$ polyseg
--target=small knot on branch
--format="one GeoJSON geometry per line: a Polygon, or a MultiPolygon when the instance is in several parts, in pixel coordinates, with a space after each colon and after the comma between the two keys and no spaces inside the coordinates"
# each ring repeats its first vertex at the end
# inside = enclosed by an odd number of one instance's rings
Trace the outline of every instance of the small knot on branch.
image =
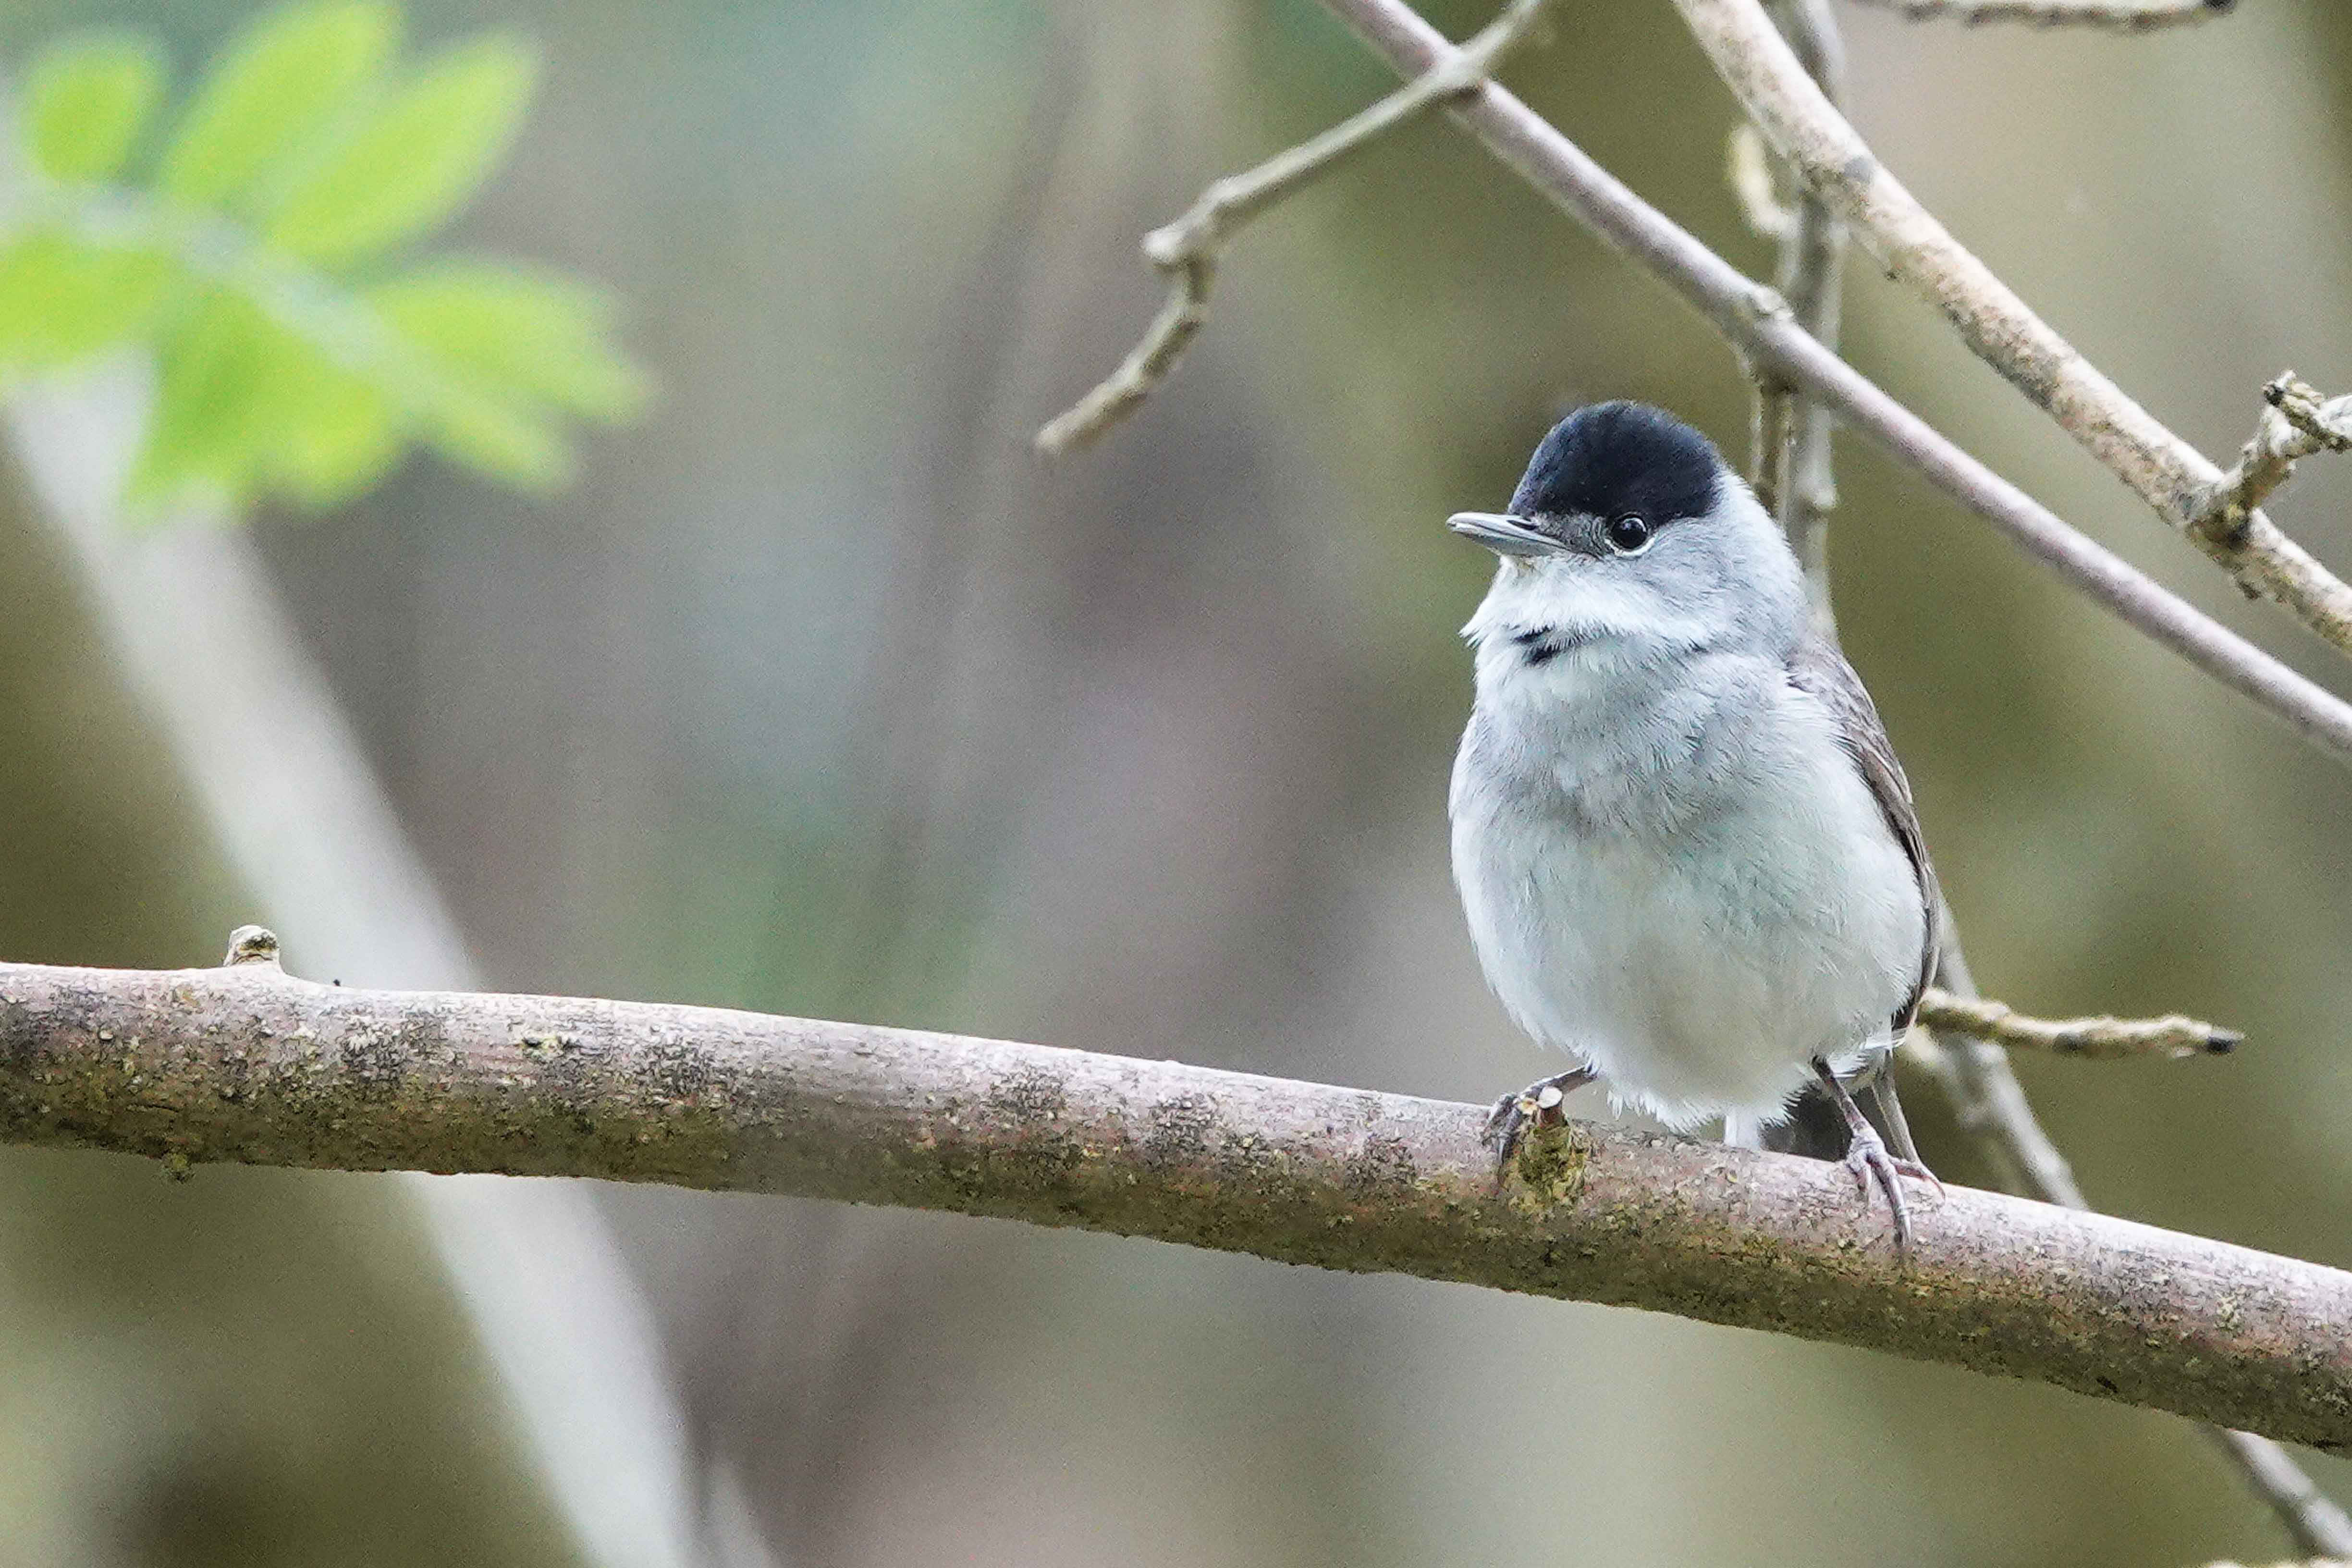
{"type": "Polygon", "coordinates": [[[281,963],[279,942],[274,932],[259,925],[248,924],[236,928],[232,934],[229,947],[223,962],[225,967],[260,963],[278,968],[281,963]]]}
{"type": "Polygon", "coordinates": [[[1769,285],[1756,283],[1739,294],[1739,304],[1754,321],[1760,321],[1793,319],[1793,311],[1787,300],[1778,289],[1769,285]]]}
{"type": "MultiPolygon", "coordinates": [[[[2230,552],[2247,549],[2257,514],[2263,502],[2293,476],[2296,461],[2322,451],[2352,452],[2352,397],[2326,398],[2288,370],[2266,384],[2261,391],[2264,406],[2254,431],[2233,465],[2209,486],[2188,520],[2189,532],[2211,552],[2230,552]]],[[[2269,545],[2273,554],[2284,553],[2284,545],[2269,545]]],[[[2253,593],[2252,583],[2241,583],[2253,593]]]]}
{"type": "Polygon", "coordinates": [[[2288,370],[2263,387],[2263,400],[2307,440],[2325,449],[2339,452],[2352,450],[2352,395],[2327,399],[2288,370]]]}

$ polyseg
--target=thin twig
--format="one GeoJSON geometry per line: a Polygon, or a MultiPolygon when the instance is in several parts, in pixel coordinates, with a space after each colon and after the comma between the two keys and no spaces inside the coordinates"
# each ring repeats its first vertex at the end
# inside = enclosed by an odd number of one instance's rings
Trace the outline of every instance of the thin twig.
{"type": "Polygon", "coordinates": [[[1931,987],[1921,996],[1918,1021],[1936,1031],[1958,1034],[2008,1048],[2023,1048],[2100,1059],[2150,1056],[2175,1058],[2232,1052],[2243,1040],[2242,1033],[2178,1015],[2130,1020],[2105,1016],[2056,1020],[2027,1016],[2000,1003],[1931,987]]]}
{"type": "Polygon", "coordinates": [[[2297,1460],[2278,1443],[2267,1437],[2225,1426],[2204,1425],[2200,1427],[2239,1466],[2252,1486],[2279,1517],[2299,1552],[2315,1568],[2327,1563],[2352,1564],[2352,1516],[2319,1489],[2297,1460]]]}
{"type": "Polygon", "coordinates": [[[1769,514],[1780,516],[1783,491],[1789,478],[1797,397],[1794,388],[1768,371],[1751,371],[1750,378],[1754,394],[1751,409],[1749,483],[1758,500],[1769,514]]]}
{"type": "MultiPolygon", "coordinates": [[[[2000,531],[2090,600],[2274,715],[2341,761],[2352,761],[2352,706],[2215,622],[2050,512],[2013,484],[1963,451],[1795,324],[1776,291],[1757,283],[1637,195],[1505,88],[1491,86],[1449,110],[1507,165],[1565,211],[1677,292],[1754,364],[1771,367],[1836,410],[1845,423],[2000,531]]],[[[1444,61],[1454,47],[1402,0],[1323,0],[1402,74],[1417,75],[1444,61]]]]}
{"type": "Polygon", "coordinates": [[[300,981],[259,956],[225,968],[154,972],[0,964],[0,1141],[100,1148],[175,1161],[584,1176],[939,1209],[1139,1236],[1338,1269],[1393,1272],[1650,1310],[1891,1352],[2253,1428],[2323,1447],[2352,1447],[2352,1272],[1958,1186],[1926,1205],[1906,1250],[1837,1166],[1635,1129],[1573,1122],[1532,1140],[1499,1184],[1482,1135],[1485,1108],[1033,1045],[693,1007],[575,998],[382,991],[300,981]]]}
{"type": "Polygon", "coordinates": [[[1854,226],[1889,268],[1943,311],[1970,346],[2250,592],[2274,598],[2335,647],[2352,654],[2352,589],[2256,510],[2233,528],[2219,527],[2204,511],[2221,470],[2128,396],[2039,316],[1880,164],[1867,144],[1811,79],[1757,0],[1675,0],[1692,32],[1774,149],[1793,164],[1805,184],[1854,226]]]}
{"type": "Polygon", "coordinates": [[[1213,182],[1185,214],[1145,237],[1142,247],[1149,261],[1171,279],[1167,300],[1139,342],[1112,374],[1036,434],[1034,445],[1052,457],[1092,443],[1141,403],[1163,381],[1203,324],[1218,255],[1230,238],[1257,215],[1319,177],[1349,154],[1437,105],[1481,89],[1509,50],[1528,36],[1549,0],[1511,0],[1498,17],[1448,58],[1358,114],[1241,174],[1213,182]]]}
{"type": "Polygon", "coordinates": [[[2218,18],[2234,9],[2235,0],[1857,0],[1860,4],[1901,14],[1910,21],[1949,18],[1969,26],[1996,23],[2016,23],[2038,28],[2077,26],[2130,34],[2190,26],[2218,18]]]}
{"type": "Polygon", "coordinates": [[[1782,245],[1793,236],[1797,220],[1794,207],[1781,194],[1775,180],[1769,148],[1752,124],[1742,120],[1728,132],[1726,177],[1748,228],[1759,237],[1782,245]]]}
{"type": "Polygon", "coordinates": [[[2352,397],[2326,398],[2287,371],[2263,388],[2266,406],[2257,419],[2256,429],[2231,467],[2219,478],[2197,511],[2194,526],[2221,537],[2233,537],[2250,526],[2263,502],[2291,478],[2296,461],[2319,452],[2352,450],[2352,397]]]}
{"type": "MultiPolygon", "coordinates": [[[[1988,1042],[1955,1034],[1946,1044],[1924,1030],[1910,1036],[1903,1053],[1938,1079],[1950,1099],[1960,1125],[2017,1188],[2069,1209],[2088,1211],[2088,1202],[2067,1162],[2039,1121],[2004,1050],[1988,1042]]],[[[2247,1483],[2278,1518],[2299,1551],[2315,1558],[2352,1558],[2352,1518],[2320,1489],[2292,1456],[2272,1439],[2221,1424],[2203,1424],[2201,1427],[2240,1470],[2247,1483]]],[[[1945,992],[1963,1000],[1979,997],[1948,903],[1941,911],[1937,979],[1945,992]]]]}
{"type": "MultiPolygon", "coordinates": [[[[1781,496],[1790,458],[1796,393],[1787,380],[1768,369],[1750,365],[1748,374],[1752,388],[1748,480],[1759,503],[1776,519],[1781,515],[1781,496]]],[[[1783,273],[1788,269],[1800,223],[1797,208],[1780,196],[1765,145],[1751,125],[1737,124],[1728,136],[1727,180],[1749,227],[1761,237],[1772,240],[1780,251],[1783,273]]],[[[1815,586],[1809,572],[1808,589],[1815,586]]]]}
{"type": "MultiPolygon", "coordinates": [[[[1774,489],[1774,510],[1805,571],[1814,619],[1825,632],[1835,630],[1827,572],[1828,522],[1837,500],[1832,465],[1832,413],[1819,398],[1798,392],[1789,414],[1789,441],[1774,489]]],[[[1816,195],[1800,190],[1792,205],[1793,224],[1782,244],[1775,280],[1800,327],[1828,350],[1839,348],[1845,225],[1816,195]]],[[[1843,98],[1844,66],[1843,39],[1826,0],[1773,0],[1771,17],[1822,91],[1834,103],[1843,98]]]]}
{"type": "Polygon", "coordinates": [[[2310,452],[2324,449],[2338,452],[2352,451],[2352,396],[2326,398],[2287,371],[2264,387],[2264,399],[2311,442],[2310,452]]]}

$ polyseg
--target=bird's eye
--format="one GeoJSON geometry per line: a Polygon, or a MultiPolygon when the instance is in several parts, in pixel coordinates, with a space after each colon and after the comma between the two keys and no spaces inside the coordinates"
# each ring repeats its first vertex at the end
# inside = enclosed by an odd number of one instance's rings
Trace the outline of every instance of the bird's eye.
{"type": "Polygon", "coordinates": [[[1654,537],[1654,531],[1648,521],[1638,515],[1627,514],[1616,518],[1606,525],[1605,533],[1609,543],[1615,552],[1622,555],[1638,554],[1647,548],[1654,537]]]}

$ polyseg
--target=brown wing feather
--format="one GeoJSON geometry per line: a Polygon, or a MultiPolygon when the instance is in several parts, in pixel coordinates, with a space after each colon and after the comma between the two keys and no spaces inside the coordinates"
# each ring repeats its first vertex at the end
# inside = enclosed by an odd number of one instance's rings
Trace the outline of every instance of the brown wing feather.
{"type": "Polygon", "coordinates": [[[1913,989],[1891,1022],[1898,1037],[1913,1022],[1921,994],[1932,976],[1937,942],[1939,897],[1937,881],[1919,826],[1912,794],[1873,702],[1858,676],[1832,642],[1810,633],[1791,654],[1788,669],[1791,683],[1822,701],[1834,716],[1845,751],[1853,758],[1890,827],[1916,869],[1922,902],[1924,943],[1913,989]]]}

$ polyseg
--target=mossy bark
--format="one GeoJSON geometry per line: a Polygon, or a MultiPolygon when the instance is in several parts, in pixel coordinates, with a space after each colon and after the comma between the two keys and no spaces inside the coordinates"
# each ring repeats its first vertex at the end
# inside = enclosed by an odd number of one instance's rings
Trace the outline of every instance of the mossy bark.
{"type": "Polygon", "coordinates": [[[1338,1269],[1385,1271],[1665,1311],[2034,1380],[2334,1450],[2352,1445],[2352,1274],[2113,1219],[1965,1189],[1918,1202],[1915,1248],[1898,1256],[1885,1218],[1837,1167],[1666,1135],[1573,1123],[1535,1141],[1498,1184],[1474,1107],[1045,1047],[699,1008],[565,998],[362,991],[296,981],[266,956],[222,969],[155,973],[0,965],[0,1141],[114,1149],[169,1161],[596,1177],[950,1210],[1139,1236],[1338,1269]]]}

